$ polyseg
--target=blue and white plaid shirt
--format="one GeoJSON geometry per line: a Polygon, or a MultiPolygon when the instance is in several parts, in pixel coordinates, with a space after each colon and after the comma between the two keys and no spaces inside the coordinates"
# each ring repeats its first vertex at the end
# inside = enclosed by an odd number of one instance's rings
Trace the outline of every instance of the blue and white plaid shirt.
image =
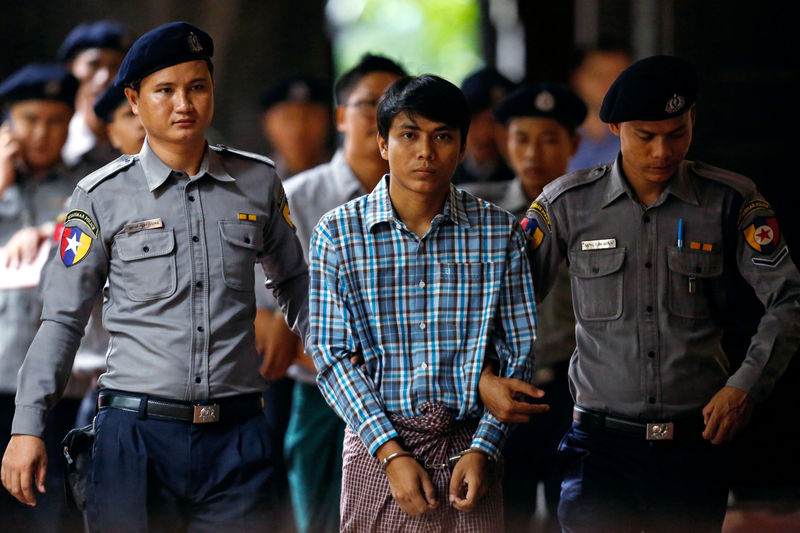
{"type": "Polygon", "coordinates": [[[385,413],[418,416],[417,406],[429,400],[453,410],[459,420],[482,417],[471,443],[497,459],[511,426],[501,423],[479,404],[478,382],[488,346],[493,345],[501,362],[501,375],[531,381],[535,335],[534,295],[523,232],[511,214],[452,186],[442,214],[436,215],[427,234],[420,239],[395,216],[389,196],[387,175],[371,194],[360,197],[324,215],[312,234],[310,252],[310,345],[318,373],[317,382],[326,400],[360,437],[372,455],[385,442],[398,436],[385,413]],[[363,369],[353,365],[348,357],[360,351],[366,364],[363,369]]]}

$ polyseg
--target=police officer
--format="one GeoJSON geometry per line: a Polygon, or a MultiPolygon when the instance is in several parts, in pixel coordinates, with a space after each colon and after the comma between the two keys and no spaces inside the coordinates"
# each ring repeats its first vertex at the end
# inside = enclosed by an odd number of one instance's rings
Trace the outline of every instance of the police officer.
{"type": "MultiPolygon", "coordinates": [[[[42,243],[52,237],[56,220],[76,183],[61,162],[61,150],[65,142],[78,83],[76,79],[58,64],[29,64],[0,83],[0,99],[6,117],[0,130],[0,246],[4,251],[1,267],[11,266],[1,275],[7,283],[19,265],[33,262],[42,243]]],[[[42,304],[36,286],[7,286],[0,291],[0,446],[4,449],[10,438],[18,371],[38,327],[42,304]]],[[[52,493],[47,495],[36,512],[25,508],[7,494],[0,495],[0,514],[3,518],[3,529],[10,531],[56,531],[61,520],[59,513],[62,499],[59,494],[58,463],[46,483],[52,493]]],[[[60,416],[47,424],[43,435],[50,445],[53,457],[57,457],[55,446],[71,426],[77,405],[69,406],[61,404],[60,416]]]]}
{"type": "MultiPolygon", "coordinates": [[[[523,532],[528,530],[536,508],[536,489],[539,481],[543,483],[547,510],[544,527],[558,531],[557,514],[561,475],[556,457],[557,445],[570,424],[573,404],[567,382],[568,365],[575,346],[575,321],[570,292],[569,275],[565,264],[557,269],[556,279],[549,295],[536,306],[537,332],[537,361],[533,384],[544,392],[549,411],[542,412],[531,409],[531,421],[519,425],[506,442],[503,452],[505,460],[503,486],[506,532],[523,532]]],[[[565,173],[571,157],[576,153],[581,139],[575,129],[585,120],[587,109],[583,102],[565,86],[553,83],[538,83],[521,86],[493,108],[496,120],[507,127],[509,160],[516,176],[508,182],[464,184],[463,188],[497,204],[512,213],[528,229],[525,213],[531,202],[541,194],[543,187],[565,173]]],[[[519,381],[520,391],[530,395],[533,389],[519,381]]],[[[491,410],[494,399],[488,396],[482,399],[491,410]]],[[[535,231],[531,238],[539,238],[535,231]]]]}
{"type": "Polygon", "coordinates": [[[684,159],[691,142],[696,112],[697,74],[687,62],[676,57],[656,56],[639,61],[621,73],[605,97],[600,116],[621,139],[621,152],[613,165],[603,165],[570,174],[546,186],[527,214],[529,233],[536,234],[530,245],[535,283],[539,298],[548,293],[561,263],[567,259],[576,314],[576,349],[568,372],[575,402],[574,423],[559,447],[565,466],[558,516],[565,531],[719,531],[725,514],[728,489],[726,474],[730,467],[726,445],[748,422],[754,403],[765,398],[787,365],[800,339],[800,276],[791,259],[772,210],[749,179],[729,171],[684,159]],[[741,367],[732,371],[719,342],[730,316],[728,288],[738,272],[753,288],[766,309],[741,367]]]}
{"type": "Polygon", "coordinates": [[[93,107],[94,114],[104,122],[107,135],[110,142],[115,149],[123,154],[133,155],[139,153],[144,142],[145,131],[138,117],[134,113],[125,95],[123,87],[112,85],[97,99],[93,107]]]}
{"type": "Polygon", "coordinates": [[[11,440],[3,460],[2,483],[18,500],[34,505],[33,480],[40,491],[46,463],[41,434],[43,417],[57,400],[92,305],[108,278],[104,322],[112,337],[107,357],[108,369],[98,382],[101,390],[88,488],[88,515],[91,528],[102,531],[161,529],[265,530],[270,527],[270,462],[254,337],[253,262],[262,262],[269,284],[294,330],[304,339],[307,328],[307,269],[290,221],[282,188],[269,159],[206,143],[205,132],[213,116],[212,39],[204,31],[183,21],[157,27],[137,40],[122,63],[117,79],[149,135],[139,155],[122,157],[81,181],[73,194],[59,248],[48,264],[42,325],[21,368],[11,440]]]}

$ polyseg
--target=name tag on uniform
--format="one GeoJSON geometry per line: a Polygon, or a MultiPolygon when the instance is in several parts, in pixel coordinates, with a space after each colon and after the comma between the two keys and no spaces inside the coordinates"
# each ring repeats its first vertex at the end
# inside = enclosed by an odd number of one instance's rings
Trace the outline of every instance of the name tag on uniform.
{"type": "Polygon", "coordinates": [[[130,234],[145,230],[162,228],[164,227],[162,219],[158,218],[152,219],[128,224],[124,226],[124,230],[126,234],[130,234]]]}
{"type": "Polygon", "coordinates": [[[590,250],[609,249],[616,248],[616,239],[605,239],[586,241],[581,241],[581,249],[585,251],[586,250],[590,250]]]}

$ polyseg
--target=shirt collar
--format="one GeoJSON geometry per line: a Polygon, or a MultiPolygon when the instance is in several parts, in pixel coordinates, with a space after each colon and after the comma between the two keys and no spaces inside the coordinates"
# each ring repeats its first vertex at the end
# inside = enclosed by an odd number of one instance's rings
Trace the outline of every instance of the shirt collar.
{"type": "MultiPolygon", "coordinates": [[[[678,170],[670,180],[661,196],[653,205],[662,204],[668,193],[684,201],[693,205],[699,205],[699,201],[691,179],[689,175],[690,169],[690,162],[683,160],[679,166],[678,170]]],[[[635,199],[635,196],[623,174],[622,169],[622,154],[620,153],[612,166],[610,179],[608,180],[602,206],[603,207],[607,206],[623,193],[627,194],[630,198],[635,199]]]]}
{"type": "MultiPolygon", "coordinates": [[[[381,180],[375,188],[368,196],[366,200],[365,217],[365,223],[367,231],[371,231],[373,227],[379,223],[397,221],[389,194],[389,177],[387,173],[381,180]]],[[[451,184],[448,196],[445,202],[442,214],[456,224],[467,228],[472,225],[464,203],[464,193],[451,184]]]]}
{"type": "MultiPolygon", "coordinates": [[[[149,141],[146,138],[138,157],[141,163],[148,185],[149,190],[152,192],[163,184],[174,170],[165,164],[152,150],[149,145],[149,141]]],[[[192,178],[195,179],[207,174],[213,178],[224,182],[235,181],[226,171],[218,153],[215,151],[207,148],[197,174],[192,178]]]]}

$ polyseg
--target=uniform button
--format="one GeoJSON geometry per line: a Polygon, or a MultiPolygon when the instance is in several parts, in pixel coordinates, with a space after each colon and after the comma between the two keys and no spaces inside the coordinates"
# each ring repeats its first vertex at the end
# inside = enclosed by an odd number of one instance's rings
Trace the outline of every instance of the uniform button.
{"type": "Polygon", "coordinates": [[[656,401],[655,397],[649,397],[649,399],[648,400],[650,404],[654,404],[656,401]]]}
{"type": "Polygon", "coordinates": [[[599,268],[598,266],[594,266],[593,268],[592,266],[592,273],[598,274],[597,273],[599,272],[599,268]]]}
{"type": "Polygon", "coordinates": [[[203,332],[204,331],[204,327],[202,326],[198,326],[197,329],[199,332],[203,332]]]}
{"type": "Polygon", "coordinates": [[[200,377],[196,377],[195,379],[195,383],[201,383],[201,381],[202,381],[200,377]]]}
{"type": "Polygon", "coordinates": [[[145,253],[149,252],[149,248],[148,246],[144,246],[142,249],[145,253]]]}
{"type": "Polygon", "coordinates": [[[646,308],[647,312],[651,312],[653,311],[653,307],[649,305],[646,308]]]}
{"type": "Polygon", "coordinates": [[[652,263],[649,261],[648,260],[645,264],[645,267],[649,269],[650,268],[652,267],[652,263]]]}
{"type": "Polygon", "coordinates": [[[423,362],[420,366],[420,367],[422,370],[426,370],[428,367],[427,363],[423,362]]]}
{"type": "Polygon", "coordinates": [[[244,240],[245,243],[248,244],[250,243],[250,239],[249,237],[245,237],[244,240]]]}
{"type": "Polygon", "coordinates": [[[419,287],[422,288],[423,288],[427,285],[426,284],[424,281],[420,281],[419,283],[419,287]]]}
{"type": "Polygon", "coordinates": [[[423,322],[422,321],[419,325],[419,327],[421,330],[425,330],[426,326],[427,325],[423,322]]]}
{"type": "Polygon", "coordinates": [[[202,288],[202,282],[198,281],[199,282],[195,282],[197,283],[195,284],[197,288],[202,288]]]}
{"type": "Polygon", "coordinates": [[[655,356],[655,352],[653,351],[649,351],[651,352],[647,352],[649,353],[647,354],[649,358],[654,358],[655,356]]]}
{"type": "Polygon", "coordinates": [[[189,201],[193,202],[195,201],[195,197],[193,195],[189,195],[188,198],[189,201]]]}
{"type": "Polygon", "coordinates": [[[198,242],[199,240],[200,239],[196,236],[193,236],[192,239],[193,242],[198,242]]]}
{"type": "Polygon", "coordinates": [[[650,221],[650,217],[647,215],[646,214],[643,218],[643,220],[645,223],[649,223],[650,221]]]}
{"type": "Polygon", "coordinates": [[[695,272],[697,273],[701,273],[702,272],[702,268],[698,266],[698,267],[695,268],[695,272]]]}

